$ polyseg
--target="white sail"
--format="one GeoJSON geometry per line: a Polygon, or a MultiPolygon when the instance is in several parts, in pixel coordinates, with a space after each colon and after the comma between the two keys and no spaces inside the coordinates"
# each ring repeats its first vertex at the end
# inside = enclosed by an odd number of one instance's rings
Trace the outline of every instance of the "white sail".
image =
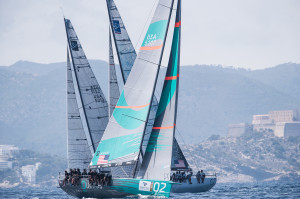
{"type": "Polygon", "coordinates": [[[70,20],[65,19],[65,24],[69,47],[71,52],[72,62],[74,67],[76,80],[77,80],[79,93],[83,104],[83,109],[86,119],[87,123],[87,127],[92,141],[91,146],[91,150],[94,154],[96,147],[102,138],[103,134],[108,122],[108,105],[104,95],[97,81],[95,76],[85,55],[81,45],[73,27],[70,20]]]}
{"type": "Polygon", "coordinates": [[[111,34],[109,30],[109,116],[111,116],[111,115],[114,110],[120,95],[119,87],[117,78],[115,66],[113,52],[112,45],[111,34]]]}
{"type": "Polygon", "coordinates": [[[140,153],[141,143],[146,126],[146,122],[149,116],[150,104],[153,98],[153,94],[162,57],[162,53],[164,48],[167,32],[173,5],[173,0],[160,0],[156,9],[150,25],[137,57],[125,85],[114,111],[111,117],[102,139],[98,147],[91,163],[92,166],[98,166],[102,167],[107,166],[119,166],[123,164],[132,164],[136,162],[140,153]]]}
{"type": "Polygon", "coordinates": [[[83,169],[88,167],[92,155],[88,145],[88,143],[82,123],[76,97],[72,73],[71,65],[69,57],[69,50],[67,53],[67,124],[68,128],[67,139],[67,152],[68,168],[78,168],[83,169]]]}
{"type": "Polygon", "coordinates": [[[110,23],[112,30],[114,40],[117,53],[121,70],[124,85],[126,82],[133,65],[136,58],[136,53],[126,29],[122,19],[115,4],[113,0],[106,0],[108,11],[110,23]]]}

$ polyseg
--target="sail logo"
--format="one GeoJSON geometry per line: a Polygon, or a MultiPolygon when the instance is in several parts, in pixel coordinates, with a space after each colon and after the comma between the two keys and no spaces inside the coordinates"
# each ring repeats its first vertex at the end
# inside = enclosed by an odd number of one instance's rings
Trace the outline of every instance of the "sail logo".
{"type": "Polygon", "coordinates": [[[113,24],[113,28],[115,33],[117,34],[121,34],[121,29],[120,24],[118,20],[112,20],[113,24]]]}
{"type": "Polygon", "coordinates": [[[167,24],[167,20],[161,20],[159,21],[153,22],[149,27],[149,28],[143,42],[141,47],[140,50],[154,50],[161,49],[163,45],[162,42],[164,40],[166,31],[167,24]]]}
{"type": "Polygon", "coordinates": [[[79,49],[77,41],[71,41],[71,49],[75,51],[78,51],[79,49]]]}
{"type": "Polygon", "coordinates": [[[87,185],[88,183],[83,179],[81,181],[81,187],[84,193],[85,191],[86,193],[87,185]]]}
{"type": "MultiPolygon", "coordinates": [[[[102,96],[101,95],[101,90],[99,85],[92,85],[90,88],[91,92],[94,94],[94,98],[96,102],[100,102],[104,103],[104,100],[102,96]],[[100,94],[100,95],[98,94],[99,92],[100,94]]],[[[87,90],[88,92],[88,89],[87,90]]]]}
{"type": "Polygon", "coordinates": [[[175,167],[178,168],[185,168],[186,166],[184,162],[184,160],[174,160],[175,167]]]}
{"type": "Polygon", "coordinates": [[[148,36],[147,34],[147,39],[144,44],[146,46],[155,46],[157,38],[156,34],[149,34],[148,36]]]}
{"type": "Polygon", "coordinates": [[[98,165],[103,164],[107,164],[109,159],[109,155],[100,155],[97,163],[98,165]]]}
{"type": "Polygon", "coordinates": [[[153,182],[149,181],[140,181],[139,184],[139,190],[144,191],[152,191],[153,186],[153,182]]]}

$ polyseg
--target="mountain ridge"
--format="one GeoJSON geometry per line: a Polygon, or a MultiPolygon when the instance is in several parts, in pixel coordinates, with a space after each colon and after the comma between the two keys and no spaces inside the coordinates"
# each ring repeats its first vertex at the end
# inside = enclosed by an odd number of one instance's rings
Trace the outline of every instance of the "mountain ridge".
{"type": "MultiPolygon", "coordinates": [[[[179,131],[187,142],[193,144],[198,143],[214,134],[226,135],[228,123],[251,122],[252,114],[264,114],[271,110],[291,109],[300,108],[300,88],[297,83],[300,79],[300,64],[288,63],[264,70],[250,70],[228,67],[201,65],[181,67],[178,115],[177,126],[179,131]]],[[[0,144],[13,144],[33,150],[66,156],[66,63],[62,62],[49,64],[41,64],[22,61],[15,64],[11,67],[0,67],[0,92],[2,93],[0,101],[0,144]]],[[[90,60],[91,65],[104,93],[107,98],[108,71],[107,62],[99,60],[90,60]]]]}

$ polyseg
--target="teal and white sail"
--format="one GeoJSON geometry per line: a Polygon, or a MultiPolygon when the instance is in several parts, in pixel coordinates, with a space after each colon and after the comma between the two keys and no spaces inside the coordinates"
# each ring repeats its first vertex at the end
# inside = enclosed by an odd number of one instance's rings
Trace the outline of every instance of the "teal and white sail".
{"type": "Polygon", "coordinates": [[[110,23],[112,31],[116,49],[119,61],[119,65],[120,65],[123,82],[125,84],[136,58],[136,52],[133,46],[131,41],[124,24],[119,12],[113,0],[106,0],[108,11],[110,23]]]}
{"type": "Polygon", "coordinates": [[[83,105],[83,110],[87,123],[88,132],[91,138],[92,142],[90,145],[90,149],[93,154],[96,148],[102,137],[108,122],[108,104],[102,91],[99,85],[88,61],[85,55],[81,45],[73,27],[70,20],[65,19],[65,24],[68,41],[69,46],[76,78],[80,97],[83,105]]]}
{"type": "Polygon", "coordinates": [[[81,118],[77,102],[74,85],[70,60],[69,55],[69,50],[67,53],[67,131],[67,152],[68,168],[81,168],[79,169],[87,168],[92,157],[92,155],[88,145],[87,137],[86,137],[81,118]]]}
{"type": "Polygon", "coordinates": [[[173,0],[160,0],[158,4],[142,45],[139,53],[136,59],[114,111],[110,119],[102,139],[91,162],[91,166],[98,166],[102,167],[109,166],[117,166],[129,164],[134,164],[138,159],[140,152],[141,144],[149,114],[150,107],[153,97],[154,90],[161,61],[169,23],[172,11],[173,4],[173,0]]]}
{"type": "Polygon", "coordinates": [[[119,87],[117,78],[115,66],[114,59],[113,51],[112,46],[111,33],[109,29],[109,93],[109,116],[111,116],[111,115],[114,110],[120,95],[119,87]]]}
{"type": "MultiPolygon", "coordinates": [[[[137,55],[133,45],[128,34],[123,21],[115,3],[113,0],[106,0],[107,4],[108,12],[114,40],[115,46],[117,53],[123,81],[125,84],[126,82],[137,55]]],[[[145,141],[142,145],[146,145],[153,127],[155,116],[157,110],[158,104],[156,97],[154,95],[147,124],[146,131],[145,135],[146,135],[145,141]]]]}
{"type": "Polygon", "coordinates": [[[180,33],[181,27],[180,4],[180,0],[178,0],[178,4],[177,8],[175,26],[170,56],[162,92],[159,103],[154,124],[152,131],[138,176],[144,179],[166,180],[170,180],[171,163],[172,157],[173,143],[175,131],[176,115],[178,99],[178,95],[180,56],[180,33]]]}

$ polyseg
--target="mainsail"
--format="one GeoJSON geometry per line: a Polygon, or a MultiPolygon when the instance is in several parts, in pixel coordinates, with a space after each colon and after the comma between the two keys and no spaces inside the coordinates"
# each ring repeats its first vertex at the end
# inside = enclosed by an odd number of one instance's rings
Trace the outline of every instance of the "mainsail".
{"type": "Polygon", "coordinates": [[[104,95],[97,81],[83,50],[78,38],[72,25],[70,20],[65,19],[65,24],[67,36],[73,64],[79,92],[81,100],[83,104],[83,110],[87,123],[88,131],[92,141],[90,150],[93,154],[97,145],[100,141],[102,137],[108,122],[108,105],[104,95]]]}
{"type": "Polygon", "coordinates": [[[102,167],[109,166],[118,166],[126,164],[134,164],[137,160],[140,153],[141,143],[144,133],[146,127],[146,123],[149,115],[150,104],[152,100],[155,86],[161,61],[171,14],[174,0],[160,0],[157,7],[139,52],[114,111],[111,117],[102,139],[91,162],[91,166],[98,166],[102,167]]]}
{"type": "Polygon", "coordinates": [[[111,115],[114,110],[120,95],[120,93],[118,83],[115,66],[113,53],[111,36],[110,29],[109,32],[109,101],[109,116],[111,116],[111,115]]]}
{"type": "Polygon", "coordinates": [[[69,51],[67,51],[67,119],[68,123],[67,124],[68,128],[67,141],[67,150],[68,168],[81,168],[79,169],[87,168],[90,160],[93,157],[89,148],[87,138],[83,127],[77,102],[76,97],[74,85],[70,60],[69,55],[69,51]]]}
{"type": "Polygon", "coordinates": [[[170,176],[171,165],[173,144],[175,129],[176,115],[178,99],[178,86],[180,58],[180,31],[181,27],[180,4],[180,0],[178,0],[175,25],[171,50],[169,61],[165,78],[163,88],[158,107],[154,124],[152,131],[146,150],[140,170],[138,175],[144,179],[169,180],[170,176]]]}
{"type": "Polygon", "coordinates": [[[136,58],[136,53],[131,41],[124,24],[122,19],[115,4],[113,0],[106,0],[107,4],[108,12],[114,40],[117,53],[121,70],[123,81],[124,85],[125,84],[136,58]]]}

